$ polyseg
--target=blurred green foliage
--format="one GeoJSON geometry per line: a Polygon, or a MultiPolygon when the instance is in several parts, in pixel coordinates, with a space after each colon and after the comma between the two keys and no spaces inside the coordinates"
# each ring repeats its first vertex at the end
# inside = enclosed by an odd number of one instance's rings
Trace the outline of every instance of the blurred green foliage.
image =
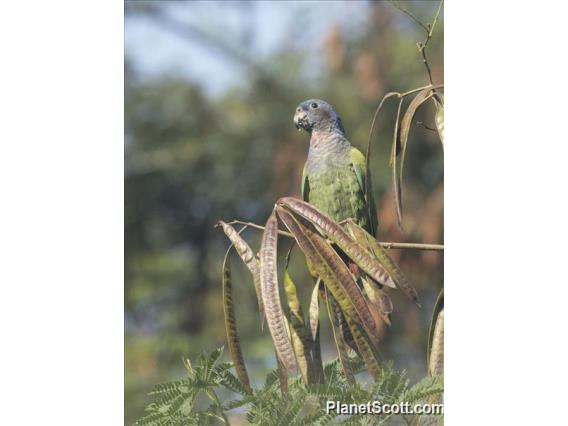
{"type": "MultiPolygon", "coordinates": [[[[179,359],[221,346],[225,339],[221,301],[221,262],[228,243],[222,232],[212,226],[219,220],[241,219],[263,224],[278,197],[288,195],[299,196],[300,178],[307,151],[307,134],[297,132],[291,119],[298,102],[317,96],[337,106],[352,144],[364,150],[374,109],[386,91],[407,90],[427,84],[428,77],[415,44],[424,39],[423,31],[405,15],[386,2],[365,2],[367,16],[364,27],[345,28],[332,21],[327,23],[319,58],[311,58],[298,40],[290,39],[267,58],[257,59],[232,36],[230,26],[204,30],[171,15],[168,2],[131,2],[126,7],[126,32],[132,19],[144,19],[147,24],[176,34],[182,42],[199,43],[246,70],[246,78],[219,96],[209,96],[200,83],[179,75],[166,74],[151,78],[143,78],[126,51],[125,142],[125,358],[126,424],[138,419],[149,400],[146,394],[154,384],[182,375],[179,359]]],[[[405,220],[403,233],[396,227],[388,161],[396,106],[392,101],[382,113],[374,140],[371,163],[379,213],[379,239],[383,241],[443,242],[443,153],[437,134],[419,126],[412,125],[404,181],[405,220]]],[[[398,367],[408,369],[411,377],[425,374],[425,351],[429,317],[437,293],[443,282],[443,257],[440,252],[392,251],[394,258],[419,292],[425,309],[418,310],[398,294],[392,293],[395,310],[391,331],[384,348],[384,359],[394,359],[398,367]]],[[[274,367],[273,351],[267,331],[260,331],[254,291],[247,270],[233,261],[239,332],[245,344],[245,358],[254,379],[274,367]]],[[[435,83],[443,83],[443,20],[441,16],[428,49],[435,83]]],[[[325,5],[290,3],[291,11],[299,16],[289,34],[301,32],[325,5]]],[[[399,2],[425,22],[430,22],[438,2],[399,2]]],[[[434,108],[430,105],[420,109],[414,121],[434,127],[434,108]]],[[[297,254],[294,276],[296,282],[311,282],[297,254]]],[[[253,248],[258,249],[260,234],[252,229],[244,234],[253,248]]],[[[191,12],[194,3],[177,4],[191,12]]],[[[238,2],[230,7],[251,7],[238,2]]]]}

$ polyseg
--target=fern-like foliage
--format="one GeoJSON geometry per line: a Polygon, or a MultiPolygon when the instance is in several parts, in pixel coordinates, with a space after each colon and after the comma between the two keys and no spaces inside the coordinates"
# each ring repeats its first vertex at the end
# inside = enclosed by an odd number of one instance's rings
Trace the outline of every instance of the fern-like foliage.
{"type": "MultiPolygon", "coordinates": [[[[443,394],[443,379],[427,377],[412,386],[404,371],[396,371],[390,363],[384,364],[381,374],[375,382],[359,380],[355,386],[348,384],[343,373],[340,361],[336,359],[324,365],[324,384],[307,385],[297,376],[289,379],[287,391],[282,392],[277,369],[269,372],[262,387],[249,392],[231,371],[232,363],[219,363],[222,352],[221,348],[207,354],[202,354],[193,366],[189,360],[184,360],[188,376],[183,379],[156,385],[150,394],[155,400],[146,407],[146,415],[137,422],[137,426],[246,424],[259,425],[282,425],[286,426],[342,424],[359,425],[378,425],[399,424],[426,425],[440,422],[441,416],[432,416],[371,414],[367,415],[339,415],[334,411],[326,413],[326,402],[330,400],[348,403],[364,404],[370,401],[379,401],[383,404],[417,403],[440,402],[443,394]],[[205,410],[197,409],[195,402],[200,393],[208,397],[211,403],[205,410]],[[217,392],[227,390],[235,394],[237,398],[222,403],[217,392]]],[[[355,375],[366,370],[364,363],[358,356],[350,356],[349,361],[355,375]]]]}

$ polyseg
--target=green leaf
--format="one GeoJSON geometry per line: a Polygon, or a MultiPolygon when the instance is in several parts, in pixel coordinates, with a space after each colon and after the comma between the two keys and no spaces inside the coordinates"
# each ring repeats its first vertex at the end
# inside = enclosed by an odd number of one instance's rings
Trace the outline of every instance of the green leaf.
{"type": "Polygon", "coordinates": [[[148,394],[150,395],[156,395],[178,390],[180,386],[186,385],[189,383],[187,379],[184,379],[176,381],[158,384],[154,386],[153,390],[148,394]]]}
{"type": "Polygon", "coordinates": [[[246,387],[242,382],[229,371],[225,371],[219,376],[218,383],[228,389],[236,393],[244,395],[250,394],[252,390],[250,387],[246,387]]]}

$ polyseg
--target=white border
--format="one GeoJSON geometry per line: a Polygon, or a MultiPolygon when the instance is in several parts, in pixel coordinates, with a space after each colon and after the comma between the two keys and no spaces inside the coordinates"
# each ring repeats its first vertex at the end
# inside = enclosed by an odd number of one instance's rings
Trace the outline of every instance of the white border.
{"type": "Polygon", "coordinates": [[[0,322],[1,326],[0,373],[3,424],[111,425],[123,424],[123,41],[123,4],[119,2],[54,2],[28,1],[3,3],[0,21],[0,85],[0,142],[0,215],[0,322]]]}
{"type": "MultiPolygon", "coordinates": [[[[123,4],[119,2],[36,2],[9,2],[2,7],[0,34],[2,65],[0,69],[0,198],[0,325],[2,332],[0,368],[3,424],[115,425],[123,422],[123,4]]],[[[446,362],[446,425],[510,424],[561,424],[565,395],[567,349],[565,343],[566,305],[567,177],[566,98],[566,5],[562,2],[453,2],[445,4],[446,84],[445,210],[446,362]]]]}
{"type": "Polygon", "coordinates": [[[567,8],[564,2],[470,2],[448,1],[445,7],[446,138],[445,155],[445,318],[446,322],[445,385],[445,420],[447,425],[556,425],[565,422],[562,408],[566,403],[565,384],[567,380],[566,309],[568,281],[563,270],[567,262],[567,166],[566,107],[567,91],[566,32],[567,8]]]}

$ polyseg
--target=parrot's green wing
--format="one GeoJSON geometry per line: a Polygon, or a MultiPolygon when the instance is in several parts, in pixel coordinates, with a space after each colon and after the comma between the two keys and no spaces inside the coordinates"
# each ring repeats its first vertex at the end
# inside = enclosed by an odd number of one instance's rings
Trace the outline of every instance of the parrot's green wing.
{"type": "Polygon", "coordinates": [[[309,202],[309,184],[306,166],[304,166],[303,171],[301,183],[301,189],[302,199],[307,202],[309,202]]]}
{"type": "Polygon", "coordinates": [[[365,200],[369,216],[369,221],[371,228],[368,232],[376,237],[377,235],[378,223],[376,209],[370,176],[369,177],[369,186],[367,189],[365,186],[366,164],[365,157],[357,148],[353,147],[351,149],[351,159],[353,168],[357,177],[357,179],[362,191],[365,195],[365,200]]]}

